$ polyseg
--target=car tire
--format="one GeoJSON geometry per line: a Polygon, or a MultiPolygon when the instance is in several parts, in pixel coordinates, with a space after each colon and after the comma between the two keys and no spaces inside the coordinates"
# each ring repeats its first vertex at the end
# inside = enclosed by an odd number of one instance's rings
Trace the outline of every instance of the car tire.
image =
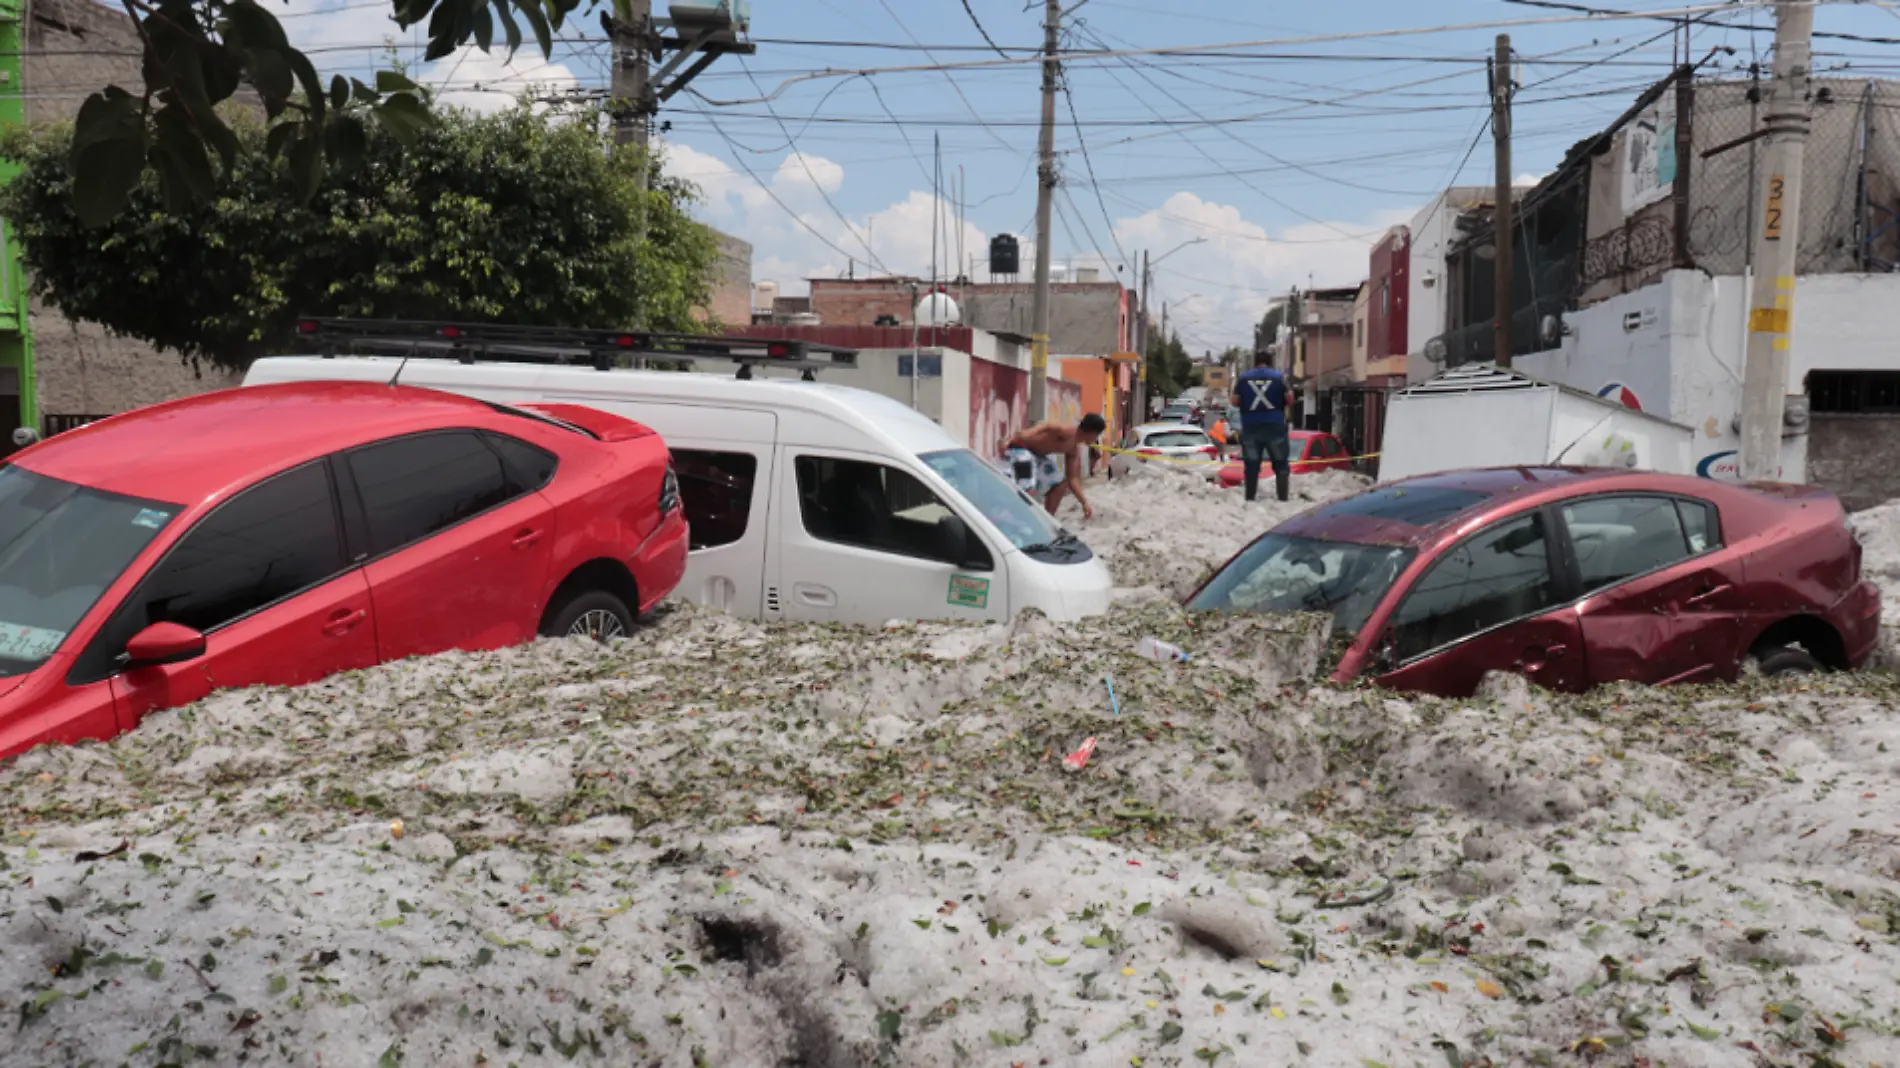
{"type": "Polygon", "coordinates": [[[619,597],[604,590],[582,591],[570,597],[557,608],[548,613],[541,629],[541,636],[550,638],[587,637],[602,642],[630,637],[634,624],[633,614],[619,597]]]}
{"type": "Polygon", "coordinates": [[[1797,646],[1783,646],[1761,651],[1756,658],[1756,667],[1761,677],[1796,677],[1816,675],[1823,672],[1823,666],[1805,650],[1797,646]]]}

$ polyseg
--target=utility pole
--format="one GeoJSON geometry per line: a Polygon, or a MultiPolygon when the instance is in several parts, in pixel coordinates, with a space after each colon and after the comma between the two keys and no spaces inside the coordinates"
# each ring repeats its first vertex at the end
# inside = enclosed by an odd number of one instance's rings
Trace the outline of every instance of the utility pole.
{"type": "Polygon", "coordinates": [[[615,104],[612,113],[614,140],[617,145],[634,145],[645,155],[650,130],[649,119],[655,103],[650,99],[649,58],[652,37],[651,0],[630,0],[628,20],[608,19],[613,60],[610,91],[615,104]]]}
{"type": "Polygon", "coordinates": [[[1141,277],[1137,375],[1134,393],[1134,426],[1146,422],[1147,370],[1150,332],[1150,312],[1151,262],[1148,250],[1144,250],[1142,256],[1142,273],[1141,277]]]}
{"type": "Polygon", "coordinates": [[[1050,319],[1051,219],[1053,196],[1057,179],[1054,151],[1054,134],[1059,67],[1057,58],[1060,15],[1060,0],[1045,0],[1044,55],[1042,66],[1042,95],[1039,143],[1036,272],[1033,311],[1031,373],[1028,419],[1034,424],[1046,418],[1046,398],[1050,319]]]}
{"type": "Polygon", "coordinates": [[[1511,329],[1514,308],[1512,298],[1514,229],[1511,163],[1511,45],[1508,33],[1496,37],[1496,50],[1492,75],[1492,122],[1496,158],[1494,219],[1495,311],[1494,359],[1497,366],[1507,368],[1512,364],[1511,329]]]}
{"type": "Polygon", "coordinates": [[[1778,3],[1773,74],[1763,124],[1766,138],[1762,225],[1755,238],[1754,270],[1741,414],[1740,475],[1748,481],[1781,479],[1782,431],[1789,378],[1792,315],[1795,293],[1804,154],[1809,128],[1808,87],[1813,9],[1809,3],[1778,3]]]}

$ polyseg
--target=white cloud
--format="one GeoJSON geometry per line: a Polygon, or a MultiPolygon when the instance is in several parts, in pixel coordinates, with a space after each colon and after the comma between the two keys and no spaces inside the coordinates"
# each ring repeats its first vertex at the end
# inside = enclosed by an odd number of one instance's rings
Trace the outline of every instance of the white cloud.
{"type": "Polygon", "coordinates": [[[425,67],[413,75],[417,82],[434,90],[441,105],[490,115],[514,107],[526,95],[541,97],[559,95],[579,86],[579,79],[566,64],[543,59],[536,50],[525,49],[510,57],[502,50],[486,53],[469,44],[425,67]]]}
{"type": "Polygon", "coordinates": [[[1513,181],[1514,187],[1531,187],[1536,185],[1546,176],[1542,173],[1525,172],[1516,176],[1513,181]]]}
{"type": "Polygon", "coordinates": [[[1205,200],[1187,191],[1171,195],[1160,208],[1118,222],[1116,234],[1125,250],[1143,249],[1165,258],[1154,270],[1153,305],[1168,304],[1170,326],[1179,325],[1190,350],[1251,345],[1252,327],[1270,304],[1295,287],[1353,286],[1368,276],[1370,244],[1392,226],[1410,220],[1411,208],[1378,212],[1368,219],[1305,223],[1274,232],[1246,218],[1238,207],[1205,200]],[[1202,242],[1171,251],[1199,237],[1202,242]]]}
{"type": "Polygon", "coordinates": [[[805,153],[787,153],[774,176],[773,183],[776,189],[787,192],[803,189],[813,189],[828,194],[837,192],[843,184],[844,172],[842,166],[826,158],[805,153]]]}

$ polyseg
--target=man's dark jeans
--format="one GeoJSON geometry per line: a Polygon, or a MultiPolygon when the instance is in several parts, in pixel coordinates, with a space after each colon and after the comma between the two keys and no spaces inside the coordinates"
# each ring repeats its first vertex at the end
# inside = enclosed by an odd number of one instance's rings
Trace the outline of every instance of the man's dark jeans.
{"type": "Polygon", "coordinates": [[[1285,423],[1270,423],[1242,427],[1241,434],[1245,499],[1251,501],[1256,500],[1258,479],[1263,459],[1270,463],[1274,472],[1277,500],[1288,501],[1290,468],[1288,428],[1285,423]]]}

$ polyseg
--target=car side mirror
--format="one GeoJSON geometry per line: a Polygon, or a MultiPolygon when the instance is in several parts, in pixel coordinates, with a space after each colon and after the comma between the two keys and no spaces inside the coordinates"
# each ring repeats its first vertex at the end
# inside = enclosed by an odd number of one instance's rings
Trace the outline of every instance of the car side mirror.
{"type": "Polygon", "coordinates": [[[192,660],[204,655],[206,648],[206,637],[200,632],[176,623],[163,622],[151,625],[137,633],[126,645],[126,667],[132,669],[160,666],[192,660]]]}
{"type": "Polygon", "coordinates": [[[968,527],[960,517],[946,514],[937,521],[938,552],[940,559],[957,567],[968,570],[987,570],[991,565],[971,549],[972,535],[968,527]]]}
{"type": "Polygon", "coordinates": [[[1371,662],[1372,671],[1376,674],[1385,674],[1398,668],[1398,656],[1394,632],[1389,629],[1381,634],[1374,644],[1371,662]]]}

